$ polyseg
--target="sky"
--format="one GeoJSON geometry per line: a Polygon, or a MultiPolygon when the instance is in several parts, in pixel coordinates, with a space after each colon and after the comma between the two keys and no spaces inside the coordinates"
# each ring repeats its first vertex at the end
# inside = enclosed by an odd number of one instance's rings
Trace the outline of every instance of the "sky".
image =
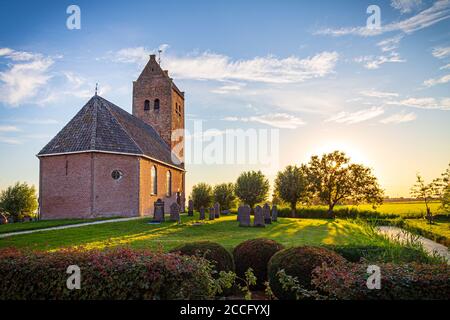
{"type": "Polygon", "coordinates": [[[324,1],[199,1],[21,1],[0,2],[0,190],[20,180],[38,186],[39,160],[35,156],[92,96],[97,82],[101,96],[131,112],[132,85],[150,56],[161,50],[161,65],[185,94],[185,107],[187,138],[186,162],[188,191],[198,182],[216,183],[233,182],[243,170],[262,170],[273,184],[276,172],[288,165],[306,163],[311,156],[338,149],[347,153],[353,161],[371,167],[388,196],[408,196],[418,171],[428,180],[439,177],[450,161],[450,0],[324,1]],[[233,130],[250,137],[244,149],[228,148],[225,143],[233,130]],[[75,22],[70,4],[80,8],[80,29],[67,28],[75,22]],[[245,153],[244,161],[236,160],[245,153]],[[374,4],[378,9],[367,9],[374,4]],[[224,159],[231,154],[233,159],[224,159]]]}

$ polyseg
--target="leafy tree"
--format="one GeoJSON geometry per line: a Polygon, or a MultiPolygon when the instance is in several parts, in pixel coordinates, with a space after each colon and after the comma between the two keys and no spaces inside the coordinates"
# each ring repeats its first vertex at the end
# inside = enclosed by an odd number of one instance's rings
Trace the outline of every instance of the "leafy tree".
{"type": "Polygon", "coordinates": [[[211,206],[212,204],[213,198],[213,194],[212,187],[209,185],[205,183],[200,183],[192,187],[191,199],[193,200],[195,209],[198,210],[202,207],[207,208],[211,206]]]}
{"type": "Polygon", "coordinates": [[[383,199],[383,191],[380,187],[376,178],[372,173],[371,169],[359,164],[354,164],[350,163],[350,158],[340,151],[335,151],[328,154],[323,154],[322,157],[316,156],[312,156],[307,167],[307,174],[310,190],[318,199],[322,203],[327,205],[330,217],[333,217],[333,210],[335,205],[340,202],[347,201],[351,201],[356,204],[358,204],[364,201],[375,206],[382,203],[383,199]]]}
{"type": "Polygon", "coordinates": [[[306,173],[306,168],[304,165],[300,167],[294,166],[288,166],[282,171],[278,172],[275,182],[275,194],[279,195],[280,198],[287,203],[289,203],[291,208],[292,213],[292,217],[295,217],[296,207],[297,203],[303,199],[306,199],[307,195],[308,187],[308,181],[306,173]]]}
{"type": "Polygon", "coordinates": [[[269,189],[269,182],[267,178],[263,175],[261,171],[249,171],[247,172],[243,172],[238,178],[235,187],[235,193],[238,198],[253,209],[256,204],[265,201],[267,197],[269,189]]]}
{"type": "Polygon", "coordinates": [[[236,198],[234,192],[234,187],[233,183],[224,183],[215,186],[213,191],[214,197],[214,201],[219,203],[222,209],[227,210],[234,206],[233,205],[236,198]]]}
{"type": "Polygon", "coordinates": [[[427,184],[421,175],[417,173],[416,178],[417,176],[416,182],[411,189],[411,196],[415,198],[424,202],[426,209],[426,216],[431,225],[432,221],[432,214],[431,210],[429,206],[429,202],[438,197],[439,191],[439,184],[438,186],[439,180],[437,179],[433,180],[432,182],[427,184]]]}
{"type": "Polygon", "coordinates": [[[450,162],[449,165],[445,172],[442,175],[442,179],[440,179],[440,197],[443,209],[449,212],[450,208],[450,162]]]}
{"type": "Polygon", "coordinates": [[[0,210],[4,211],[16,221],[23,219],[24,216],[34,214],[38,207],[38,204],[35,187],[34,186],[30,186],[26,183],[20,183],[18,182],[14,185],[9,187],[1,192],[0,197],[0,210]]]}

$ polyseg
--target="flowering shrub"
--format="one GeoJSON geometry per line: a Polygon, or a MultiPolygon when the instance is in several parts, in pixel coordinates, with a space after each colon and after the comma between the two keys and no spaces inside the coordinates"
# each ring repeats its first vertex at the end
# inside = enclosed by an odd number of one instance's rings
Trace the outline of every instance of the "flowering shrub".
{"type": "Polygon", "coordinates": [[[0,300],[9,299],[34,299],[39,300],[70,299],[204,299],[212,297],[214,288],[210,264],[202,258],[127,249],[122,248],[103,251],[85,251],[73,249],[50,253],[42,252],[26,252],[13,249],[0,249],[0,300]],[[76,265],[80,267],[81,273],[81,289],[67,290],[66,282],[69,276],[66,272],[68,265],[76,265]]]}
{"type": "Polygon", "coordinates": [[[264,288],[264,283],[267,279],[267,265],[271,257],[277,252],[283,249],[283,246],[274,240],[261,238],[259,239],[254,239],[243,242],[236,247],[233,252],[236,270],[236,274],[241,278],[245,276],[245,272],[250,268],[253,270],[257,280],[257,288],[264,288]]]}
{"type": "Polygon", "coordinates": [[[319,290],[327,294],[330,298],[337,299],[356,300],[377,299],[388,300],[393,299],[397,300],[424,299],[447,299],[450,295],[450,266],[445,264],[433,265],[412,263],[414,264],[380,264],[381,276],[381,289],[368,290],[366,283],[369,276],[367,272],[367,265],[361,264],[355,264],[328,266],[324,265],[317,268],[313,271],[312,284],[319,290]]]}
{"type": "Polygon", "coordinates": [[[345,259],[336,253],[321,247],[316,247],[303,246],[299,247],[294,247],[279,251],[270,260],[268,266],[268,275],[271,288],[276,297],[280,299],[295,299],[296,297],[295,293],[291,290],[285,290],[280,282],[278,272],[283,269],[288,276],[296,277],[299,286],[307,290],[315,288],[311,284],[311,276],[312,272],[315,268],[320,266],[324,263],[331,266],[347,263],[345,259]]]}

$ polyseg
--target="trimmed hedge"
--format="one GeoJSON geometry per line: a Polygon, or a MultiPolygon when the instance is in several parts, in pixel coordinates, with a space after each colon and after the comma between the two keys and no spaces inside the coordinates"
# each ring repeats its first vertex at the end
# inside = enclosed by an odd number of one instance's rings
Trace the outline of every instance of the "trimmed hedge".
{"type": "Polygon", "coordinates": [[[42,252],[26,252],[13,249],[1,249],[0,254],[0,300],[96,300],[111,299],[116,300],[135,299],[208,299],[212,296],[210,285],[212,280],[210,264],[203,258],[125,249],[116,249],[104,251],[84,251],[71,249],[52,253],[42,252]],[[66,282],[70,275],[66,273],[68,265],[76,265],[80,267],[81,275],[81,289],[67,290],[66,282]]]}
{"type": "Polygon", "coordinates": [[[367,272],[368,265],[360,264],[349,264],[347,265],[323,266],[316,268],[313,272],[312,284],[319,290],[327,294],[329,298],[347,300],[368,300],[372,299],[383,300],[411,300],[422,299],[426,300],[433,299],[446,300],[450,295],[450,266],[443,264],[438,265],[418,264],[380,264],[381,278],[381,288],[369,290],[366,284],[369,275],[367,272]]]}
{"type": "MultiPolygon", "coordinates": [[[[348,219],[355,219],[359,218],[364,219],[393,219],[401,216],[397,214],[393,214],[381,213],[376,211],[366,210],[362,210],[354,208],[339,208],[333,210],[334,216],[335,218],[348,219]]],[[[323,219],[329,219],[330,217],[327,209],[323,208],[305,207],[297,208],[294,218],[323,219]]],[[[278,208],[278,216],[292,218],[292,212],[290,208],[278,208]]]]}
{"type": "Polygon", "coordinates": [[[301,286],[305,289],[314,289],[311,283],[311,275],[313,270],[324,263],[328,265],[346,264],[348,262],[345,259],[333,251],[320,247],[301,246],[282,250],[275,254],[270,260],[268,266],[268,275],[271,288],[276,297],[280,299],[295,299],[295,294],[291,291],[286,291],[283,289],[278,277],[278,271],[284,269],[286,274],[297,278],[301,286]]]}
{"type": "Polygon", "coordinates": [[[274,254],[284,248],[284,246],[273,240],[262,238],[244,241],[233,250],[233,254],[236,270],[236,274],[243,279],[245,276],[245,272],[250,268],[252,268],[257,280],[256,288],[264,288],[264,282],[267,281],[267,266],[270,259],[274,254]]]}
{"type": "Polygon", "coordinates": [[[213,264],[217,272],[224,271],[234,271],[234,264],[232,255],[220,244],[208,241],[200,241],[198,242],[193,242],[182,245],[171,250],[171,252],[180,253],[181,255],[198,256],[205,258],[213,264]]]}

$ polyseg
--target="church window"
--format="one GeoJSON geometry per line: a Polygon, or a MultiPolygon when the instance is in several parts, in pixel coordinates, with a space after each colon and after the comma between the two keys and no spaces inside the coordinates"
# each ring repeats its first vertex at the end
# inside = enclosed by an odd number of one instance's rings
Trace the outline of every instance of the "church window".
{"type": "Polygon", "coordinates": [[[154,110],[159,110],[160,106],[160,101],[159,99],[155,99],[154,102],[154,110]]]}
{"type": "Polygon", "coordinates": [[[157,173],[156,166],[152,166],[151,171],[151,179],[152,187],[151,185],[152,190],[152,194],[156,195],[157,193],[157,173]]]}
{"type": "Polygon", "coordinates": [[[150,110],[150,102],[149,100],[145,100],[144,105],[144,110],[146,111],[150,110]]]}
{"type": "Polygon", "coordinates": [[[113,170],[111,174],[112,178],[117,181],[120,180],[123,176],[123,172],[119,170],[113,170]]]}
{"type": "Polygon", "coordinates": [[[171,196],[172,192],[172,176],[170,171],[167,171],[166,176],[166,196],[169,197],[171,196]]]}

